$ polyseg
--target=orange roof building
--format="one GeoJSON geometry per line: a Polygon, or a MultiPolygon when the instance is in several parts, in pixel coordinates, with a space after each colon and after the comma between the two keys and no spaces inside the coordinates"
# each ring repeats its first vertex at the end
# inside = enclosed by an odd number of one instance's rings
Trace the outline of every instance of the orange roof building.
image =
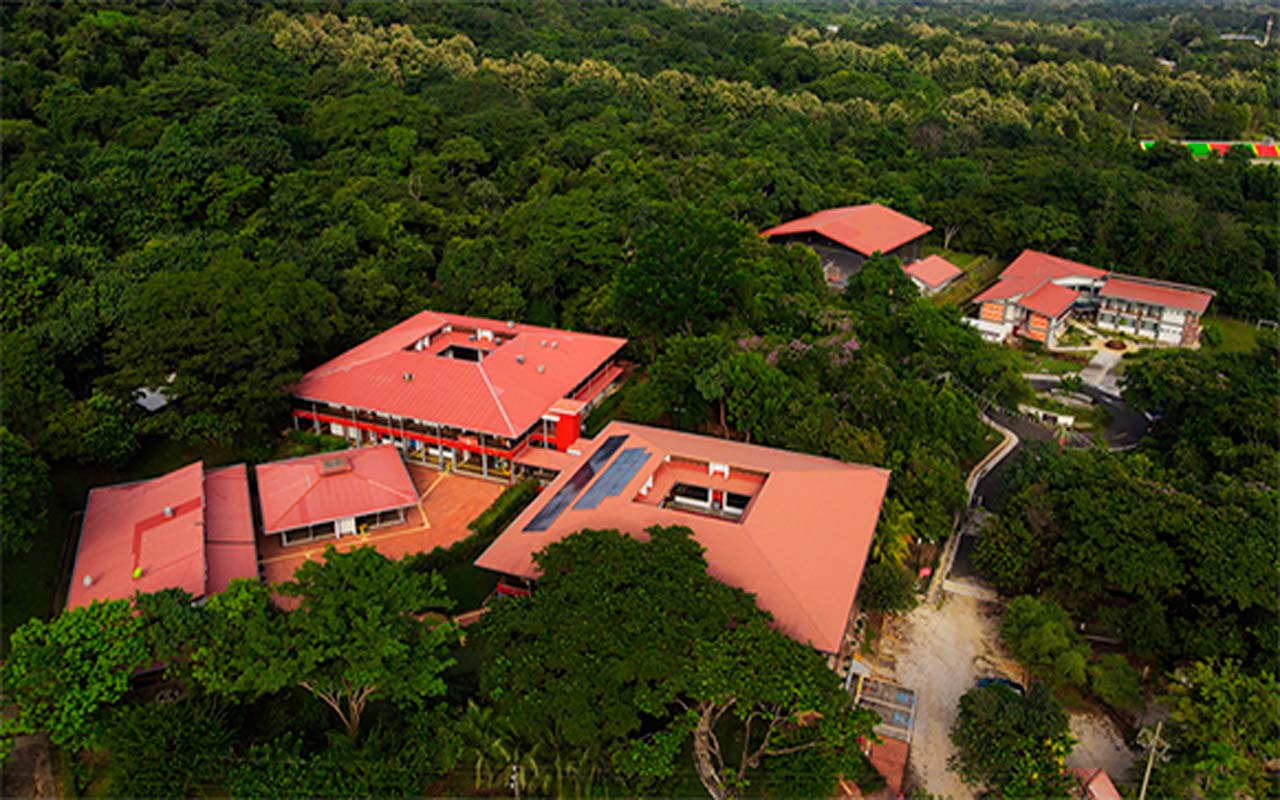
{"type": "Polygon", "coordinates": [[[938,293],[963,275],[963,271],[946,259],[936,254],[903,266],[904,271],[917,287],[923,295],[929,296],[938,293]]]}
{"type": "Polygon", "coordinates": [[[1116,331],[1174,346],[1196,346],[1199,340],[1200,320],[1214,295],[1210,289],[1114,273],[1038,251],[1026,250],[1002,272],[996,283],[972,299],[980,307],[973,324],[996,341],[1013,334],[1054,345],[1072,313],[1088,317],[1099,329],[1116,331]]]}
{"type": "Polygon", "coordinates": [[[150,593],[179,587],[197,599],[223,591],[233,578],[257,578],[258,565],[246,467],[241,465],[206,471],[199,461],[154,479],[91,489],[87,501],[67,601],[67,608],[86,606],[95,601],[129,599],[136,592],[150,593]]]}
{"type": "Polygon", "coordinates": [[[331,536],[351,535],[386,525],[404,523],[406,510],[418,503],[418,494],[397,447],[386,445],[317,454],[259,465],[256,470],[263,530],[266,535],[281,535],[283,544],[297,544],[331,536]]]}
{"type": "Polygon", "coordinates": [[[808,245],[820,256],[825,276],[830,284],[839,288],[860,268],[865,259],[877,252],[896,257],[905,264],[921,258],[923,237],[932,230],[931,226],[880,204],[873,203],[824,210],[762,231],[760,235],[778,243],[796,242],[808,245]]]}
{"type": "Polygon", "coordinates": [[[539,576],[532,556],[546,546],[584,528],[614,529],[640,537],[649,526],[688,525],[705,549],[709,573],[725,583],[755,594],[760,607],[771,613],[779,630],[826,653],[840,652],[889,478],[887,470],[758,446],[614,421],[526,509],[474,563],[504,576],[499,590],[518,594],[539,576]]]}
{"type": "Polygon", "coordinates": [[[293,388],[295,424],[346,438],[354,444],[391,443],[425,462],[490,476],[510,477],[522,454],[530,448],[568,449],[578,437],[584,415],[616,385],[623,372],[614,359],[626,340],[425,310],[305,374],[293,388]]]}

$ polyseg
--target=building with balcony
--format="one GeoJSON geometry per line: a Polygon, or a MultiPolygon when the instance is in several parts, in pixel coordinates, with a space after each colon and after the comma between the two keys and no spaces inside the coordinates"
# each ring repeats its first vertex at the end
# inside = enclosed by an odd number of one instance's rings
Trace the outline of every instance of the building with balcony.
{"type": "Polygon", "coordinates": [[[500,575],[499,591],[508,594],[528,593],[539,576],[532,556],[546,546],[584,528],[613,529],[641,538],[650,526],[688,525],[705,550],[710,575],[754,594],[761,608],[772,614],[777,629],[831,656],[846,656],[855,600],[889,478],[887,470],[753,445],[614,421],[521,513],[475,563],[500,575]]]}
{"type": "Polygon", "coordinates": [[[760,235],[782,245],[794,242],[810,246],[820,258],[824,275],[832,288],[843,288],[850,276],[858,271],[866,259],[877,252],[898,258],[901,263],[910,264],[923,256],[923,238],[932,230],[931,226],[879,204],[866,204],[825,210],[764,230],[760,235]]]}
{"type": "MultiPolygon", "coordinates": [[[[615,388],[624,370],[615,361],[625,339],[428,311],[423,311],[307,373],[291,388],[295,425],[343,437],[353,444],[390,443],[419,462],[494,478],[513,480],[525,454],[541,449],[565,452],[577,441],[585,415],[615,388]]],[[[527,460],[540,463],[546,460],[538,453],[527,460]]]]}
{"type": "Polygon", "coordinates": [[[1002,341],[1013,335],[1054,346],[1073,315],[1084,319],[1103,329],[1155,340],[1158,344],[1193,347],[1199,344],[1200,319],[1215,293],[1203,288],[1110,272],[1034,250],[1025,250],[1002,272],[996,283],[972,299],[978,306],[978,317],[967,320],[990,340],[1002,341]]]}
{"type": "Polygon", "coordinates": [[[1201,318],[1215,294],[1204,288],[1128,276],[1111,275],[1100,289],[1096,324],[1100,329],[1117,331],[1141,338],[1153,339],[1159,343],[1176,346],[1197,346],[1199,339],[1201,318]]]}
{"type": "Polygon", "coordinates": [[[182,589],[198,600],[225,590],[232,578],[258,578],[258,562],[246,466],[242,465],[206,470],[200,461],[153,479],[94,488],[88,495],[66,604],[68,608],[87,606],[94,602],[129,599],[137,592],[151,593],[171,588],[182,589]]]}

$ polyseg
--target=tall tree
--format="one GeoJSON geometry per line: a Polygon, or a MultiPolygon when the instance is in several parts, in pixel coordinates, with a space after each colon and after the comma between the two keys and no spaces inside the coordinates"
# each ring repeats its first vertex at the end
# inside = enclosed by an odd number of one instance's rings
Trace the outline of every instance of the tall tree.
{"type": "Polygon", "coordinates": [[[113,601],[67,610],[51,621],[31,619],[12,634],[8,656],[0,669],[0,677],[7,699],[15,705],[17,715],[0,722],[5,738],[47,730],[53,743],[73,753],[98,746],[107,727],[106,710],[126,693],[132,672],[151,663],[141,621],[135,617],[129,601],[113,601]]]}
{"type": "Polygon", "coordinates": [[[154,417],[161,428],[184,439],[235,442],[261,441],[287,409],[286,387],[298,376],[305,359],[314,358],[335,333],[337,309],[333,296],[292,264],[259,265],[233,249],[216,255],[206,267],[190,273],[162,272],[151,277],[134,293],[121,327],[109,344],[109,363],[116,369],[111,381],[122,393],[144,386],[163,389],[172,402],[154,417]]]}
{"type": "Polygon", "coordinates": [[[950,733],[957,750],[950,765],[971,786],[984,786],[991,795],[1003,798],[1066,798],[1071,796],[1072,783],[1065,770],[1065,759],[1073,747],[1067,715],[1044,684],[1035,684],[1024,697],[1006,687],[995,684],[971,690],[961,697],[957,720],[950,733]]]}
{"type": "Polygon", "coordinates": [[[637,791],[651,791],[673,775],[681,744],[692,737],[695,767],[709,795],[718,799],[740,790],[767,758],[808,750],[824,753],[828,789],[848,761],[861,761],[854,740],[871,729],[870,718],[852,711],[838,679],[812,650],[767,627],[769,617],[755,606],[750,595],[719,583],[706,574],[706,562],[687,528],[654,528],[645,541],[610,531],[583,531],[552,545],[535,557],[543,574],[533,597],[493,607],[475,631],[487,644],[481,687],[498,709],[528,741],[543,733],[579,752],[598,747],[637,791]],[[735,716],[745,733],[740,752],[731,756],[727,719],[735,716]]]}
{"type": "Polygon", "coordinates": [[[650,341],[679,331],[687,335],[706,335],[714,325],[740,310],[743,302],[747,232],[743,226],[705,206],[686,202],[661,204],[653,209],[633,239],[630,256],[616,269],[613,295],[615,313],[634,334],[650,341]]]}
{"type": "Polygon", "coordinates": [[[308,561],[298,569],[293,580],[275,588],[281,596],[297,603],[296,609],[281,613],[270,609],[270,589],[256,582],[234,582],[228,591],[207,601],[211,635],[194,653],[193,677],[211,692],[228,695],[272,693],[290,685],[298,685],[326,704],[341,722],[350,740],[355,743],[367,705],[375,698],[415,708],[446,691],[442,673],[454,662],[444,654],[457,637],[456,626],[438,614],[451,603],[444,593],[444,581],[437,573],[418,573],[366,546],[342,553],[329,546],[323,560],[308,561]]]}

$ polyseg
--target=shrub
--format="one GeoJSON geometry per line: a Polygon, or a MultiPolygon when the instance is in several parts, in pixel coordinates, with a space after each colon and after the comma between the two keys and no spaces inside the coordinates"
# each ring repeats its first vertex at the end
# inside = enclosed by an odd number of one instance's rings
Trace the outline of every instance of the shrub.
{"type": "Polygon", "coordinates": [[[199,797],[203,788],[220,783],[224,772],[224,758],[230,754],[231,734],[227,726],[225,707],[212,699],[201,698],[170,703],[152,703],[121,708],[107,736],[107,746],[111,753],[107,775],[107,795],[119,797],[199,797]]]}
{"type": "Polygon", "coordinates": [[[1090,686],[1094,694],[1106,704],[1115,708],[1130,711],[1139,709],[1142,703],[1141,684],[1141,676],[1121,654],[1107,654],[1089,667],[1090,686]]]}
{"type": "Polygon", "coordinates": [[[916,606],[915,578],[908,570],[883,562],[876,562],[868,565],[863,574],[862,581],[859,591],[859,598],[862,608],[868,612],[896,614],[908,612],[916,606]]]}
{"type": "Polygon", "coordinates": [[[343,438],[327,434],[317,434],[310,431],[300,430],[294,430],[286,433],[284,448],[284,457],[289,458],[346,449],[351,445],[343,438]]]}
{"type": "Polygon", "coordinates": [[[1023,595],[1013,600],[1005,610],[1000,629],[1001,637],[1015,657],[1040,677],[1056,688],[1069,686],[1080,687],[1085,686],[1090,650],[1074,627],[1067,612],[1054,602],[1023,595]]]}

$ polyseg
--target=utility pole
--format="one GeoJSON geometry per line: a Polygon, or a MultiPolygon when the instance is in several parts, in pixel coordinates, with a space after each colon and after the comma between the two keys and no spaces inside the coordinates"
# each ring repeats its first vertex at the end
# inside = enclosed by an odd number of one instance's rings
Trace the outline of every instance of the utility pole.
{"type": "Polygon", "coordinates": [[[1163,744],[1167,749],[1167,744],[1161,741],[1160,737],[1163,721],[1158,721],[1153,736],[1143,736],[1149,733],[1147,728],[1139,733],[1139,742],[1145,745],[1150,751],[1138,800],[1145,800],[1148,785],[1154,761],[1163,744]],[[1149,741],[1141,742],[1145,738],[1149,741]]]}
{"type": "Polygon", "coordinates": [[[1134,133],[1136,120],[1136,114],[1139,108],[1139,102],[1135,101],[1132,106],[1130,123],[1128,137],[1131,141],[1134,137],[1134,133]]]}
{"type": "Polygon", "coordinates": [[[514,793],[515,800],[520,800],[519,766],[516,764],[512,764],[511,769],[510,786],[514,793]]]}

